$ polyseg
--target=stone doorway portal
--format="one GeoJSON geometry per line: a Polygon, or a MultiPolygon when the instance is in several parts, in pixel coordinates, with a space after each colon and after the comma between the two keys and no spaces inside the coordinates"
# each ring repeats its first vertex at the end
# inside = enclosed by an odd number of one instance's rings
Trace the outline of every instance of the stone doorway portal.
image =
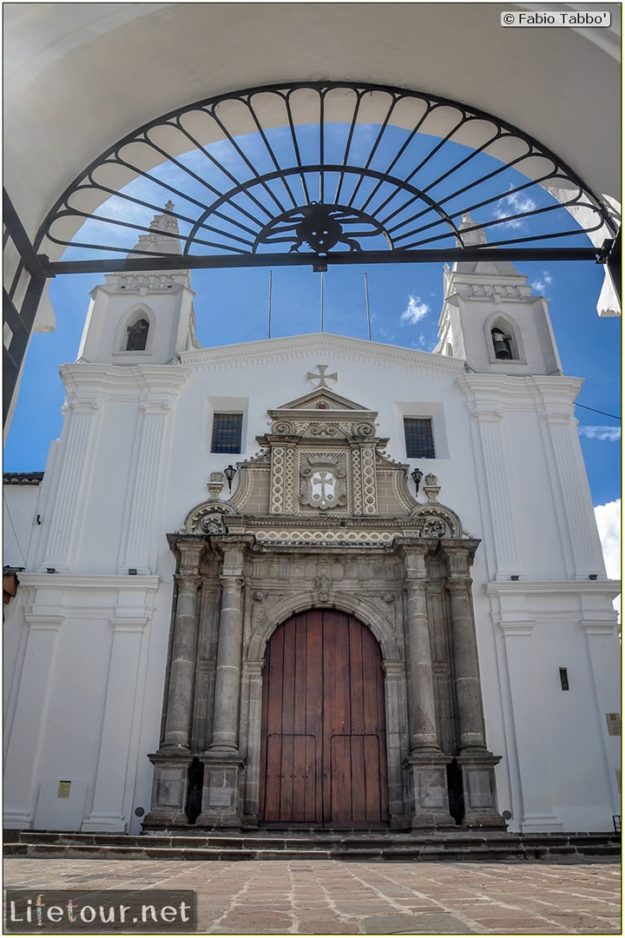
{"type": "Polygon", "coordinates": [[[386,826],[388,819],[388,796],[384,678],[380,649],[372,633],[354,617],[334,610],[314,610],[293,616],[276,629],[267,647],[262,709],[260,823],[283,826],[368,827],[386,826]]]}

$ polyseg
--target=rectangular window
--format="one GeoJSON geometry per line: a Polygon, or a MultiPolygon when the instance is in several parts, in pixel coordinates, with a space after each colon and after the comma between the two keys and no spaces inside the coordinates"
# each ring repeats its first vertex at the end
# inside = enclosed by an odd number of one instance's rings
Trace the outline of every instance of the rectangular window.
{"type": "Polygon", "coordinates": [[[568,669],[561,667],[559,670],[561,688],[564,692],[569,690],[568,669]]]}
{"type": "Polygon", "coordinates": [[[241,453],[241,448],[243,413],[214,413],[212,429],[211,452],[216,453],[241,453]]]}
{"type": "Polygon", "coordinates": [[[435,458],[432,424],[432,420],[430,417],[424,418],[404,417],[404,425],[406,444],[406,452],[408,458],[435,458]]]}

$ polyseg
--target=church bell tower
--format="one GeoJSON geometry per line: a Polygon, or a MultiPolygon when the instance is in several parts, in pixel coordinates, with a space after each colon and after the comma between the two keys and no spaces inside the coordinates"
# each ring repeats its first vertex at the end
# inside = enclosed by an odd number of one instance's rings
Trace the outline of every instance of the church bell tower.
{"type": "MultiPolygon", "coordinates": [[[[193,299],[189,271],[176,271],[117,273],[105,275],[104,283],[94,288],[78,354],[78,361],[93,363],[108,363],[121,366],[130,365],[165,364],[176,360],[179,353],[196,347],[193,299]]],[[[178,223],[171,213],[174,204],[168,201],[163,212],[152,220],[149,233],[140,236],[130,256],[154,256],[158,254],[180,254],[178,223]]]]}
{"type": "MultiPolygon", "coordinates": [[[[512,376],[543,375],[562,375],[562,370],[545,298],[535,295],[525,276],[520,274],[510,261],[486,260],[454,263],[444,274],[444,302],[439,324],[439,343],[434,351],[444,355],[465,360],[469,371],[512,376]]],[[[464,216],[460,228],[465,246],[474,247],[487,244],[485,232],[477,227],[469,216],[464,216]]]]}

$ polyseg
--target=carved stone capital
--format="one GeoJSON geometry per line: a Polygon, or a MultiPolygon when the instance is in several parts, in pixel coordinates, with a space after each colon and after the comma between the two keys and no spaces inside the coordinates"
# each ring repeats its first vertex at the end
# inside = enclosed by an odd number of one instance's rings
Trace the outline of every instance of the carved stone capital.
{"type": "Polygon", "coordinates": [[[427,577],[426,556],[428,549],[426,544],[403,548],[403,555],[406,583],[408,587],[415,580],[415,587],[425,581],[427,577]]]}
{"type": "Polygon", "coordinates": [[[492,423],[499,424],[503,419],[503,412],[491,406],[479,407],[479,406],[471,410],[472,415],[476,417],[479,423],[492,423]]]}
{"type": "Polygon", "coordinates": [[[149,400],[144,400],[139,403],[139,411],[146,415],[165,415],[171,411],[171,401],[167,399],[154,400],[148,399],[149,400]]]}
{"type": "Polygon", "coordinates": [[[470,571],[472,560],[472,551],[461,546],[455,546],[445,545],[445,552],[447,559],[449,575],[448,585],[451,586],[452,580],[459,580],[471,582],[470,571]]]}
{"type": "Polygon", "coordinates": [[[205,545],[203,541],[199,541],[195,540],[179,540],[177,544],[179,559],[179,564],[177,574],[177,579],[193,577],[198,575],[201,558],[205,545]]]}
{"type": "Polygon", "coordinates": [[[179,591],[185,588],[189,589],[199,587],[202,581],[201,576],[196,572],[190,572],[182,570],[174,574],[174,579],[178,587],[179,591]]]}
{"type": "Polygon", "coordinates": [[[88,398],[69,396],[62,409],[64,413],[70,413],[78,415],[93,415],[99,411],[101,406],[99,401],[92,398],[88,398]]]}
{"type": "Polygon", "coordinates": [[[405,678],[405,665],[403,661],[388,660],[384,660],[382,666],[386,676],[387,680],[399,680],[405,678]]]}
{"type": "Polygon", "coordinates": [[[250,680],[261,679],[265,664],[265,659],[253,660],[248,659],[244,663],[244,674],[250,678],[250,680]]]}
{"type": "Polygon", "coordinates": [[[222,551],[223,561],[221,578],[242,578],[245,565],[245,560],[246,544],[240,544],[228,545],[222,544],[222,551]]]}

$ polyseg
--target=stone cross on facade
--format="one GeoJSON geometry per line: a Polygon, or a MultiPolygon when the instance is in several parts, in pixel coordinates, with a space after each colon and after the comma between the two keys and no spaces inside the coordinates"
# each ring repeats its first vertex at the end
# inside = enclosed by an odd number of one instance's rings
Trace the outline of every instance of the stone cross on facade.
{"type": "Polygon", "coordinates": [[[336,372],[329,374],[326,373],[329,366],[324,364],[318,364],[317,367],[319,371],[319,374],[311,372],[307,372],[307,380],[316,380],[319,382],[315,387],[315,389],[322,388],[328,388],[329,386],[327,383],[328,380],[338,381],[338,373],[336,372]]]}

